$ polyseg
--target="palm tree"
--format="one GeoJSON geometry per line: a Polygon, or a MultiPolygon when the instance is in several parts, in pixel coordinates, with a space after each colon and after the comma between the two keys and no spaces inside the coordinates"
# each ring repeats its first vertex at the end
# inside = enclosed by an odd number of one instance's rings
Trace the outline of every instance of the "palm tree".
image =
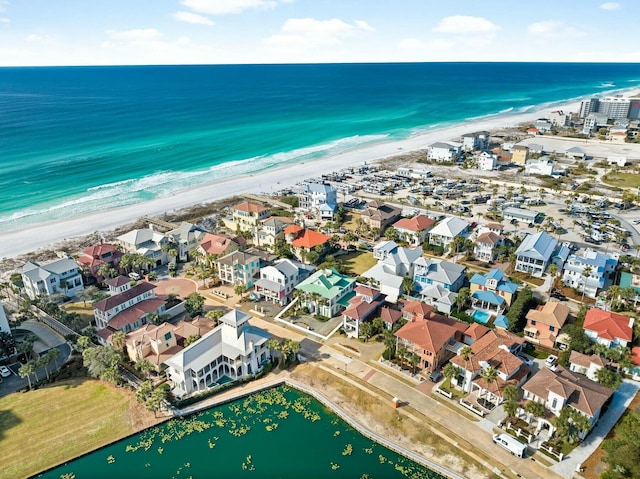
{"type": "Polygon", "coordinates": [[[453,378],[458,374],[459,370],[459,368],[453,364],[451,363],[447,363],[442,370],[444,376],[448,381],[450,386],[453,378]]]}
{"type": "Polygon", "coordinates": [[[544,416],[546,409],[543,404],[535,401],[529,401],[525,406],[525,411],[531,415],[538,418],[544,416]]]}
{"type": "Polygon", "coordinates": [[[403,278],[401,287],[404,292],[406,296],[409,296],[413,290],[415,286],[415,284],[412,278],[410,277],[406,277],[404,278],[403,278]]]}
{"type": "Polygon", "coordinates": [[[497,373],[496,369],[491,366],[484,368],[481,373],[481,377],[485,380],[488,386],[489,386],[495,382],[496,382],[497,378],[497,373]]]}
{"type": "Polygon", "coordinates": [[[617,285],[611,285],[606,292],[606,296],[609,300],[609,309],[614,311],[618,304],[620,299],[621,293],[621,287],[617,285]]]}
{"type": "Polygon", "coordinates": [[[505,386],[503,390],[503,396],[505,400],[511,401],[515,401],[519,398],[520,394],[518,387],[510,384],[506,386],[505,386]]]}
{"type": "Polygon", "coordinates": [[[467,286],[459,289],[456,298],[456,307],[459,312],[463,311],[466,307],[469,301],[470,297],[470,290],[467,286]]]}
{"type": "Polygon", "coordinates": [[[410,353],[412,354],[409,357],[409,362],[412,368],[412,372],[415,376],[416,372],[416,367],[420,362],[420,356],[414,353],[410,353]]]}
{"type": "Polygon", "coordinates": [[[117,331],[112,334],[112,338],[111,339],[113,347],[116,351],[121,352],[123,351],[125,343],[126,333],[123,331],[117,331]]]}
{"type": "Polygon", "coordinates": [[[33,363],[34,362],[27,362],[21,366],[18,372],[19,376],[23,378],[27,377],[30,390],[32,387],[30,376],[32,374],[35,372],[35,367],[33,363]]]}
{"type": "Polygon", "coordinates": [[[369,322],[362,322],[359,326],[359,331],[360,335],[364,336],[365,340],[365,342],[368,342],[368,340],[371,336],[373,332],[373,327],[371,323],[369,322]]]}
{"type": "Polygon", "coordinates": [[[509,418],[517,417],[516,416],[519,407],[517,402],[516,402],[512,400],[508,400],[503,403],[503,408],[504,410],[507,414],[509,418]]]}
{"type": "Polygon", "coordinates": [[[145,359],[139,359],[135,364],[136,369],[137,369],[143,373],[147,378],[148,380],[150,372],[155,369],[155,366],[149,360],[145,359]]]}
{"type": "Polygon", "coordinates": [[[583,302],[584,300],[586,286],[586,283],[588,279],[593,271],[593,268],[589,265],[588,265],[584,267],[582,272],[581,275],[583,278],[582,299],[583,302]]]}

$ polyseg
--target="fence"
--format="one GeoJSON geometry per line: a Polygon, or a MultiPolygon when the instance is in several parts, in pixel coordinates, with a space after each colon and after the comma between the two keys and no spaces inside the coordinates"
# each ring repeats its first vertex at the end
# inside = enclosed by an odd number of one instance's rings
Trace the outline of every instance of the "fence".
{"type": "Polygon", "coordinates": [[[44,323],[56,332],[64,337],[68,335],[78,335],[78,333],[74,331],[59,321],[55,319],[48,315],[38,308],[32,306],[32,311],[36,314],[37,320],[44,323]]]}
{"type": "Polygon", "coordinates": [[[562,452],[561,451],[557,451],[552,447],[546,443],[542,443],[539,447],[539,450],[545,451],[546,453],[555,459],[561,462],[564,456],[562,452]]]}
{"type": "Polygon", "coordinates": [[[477,408],[472,404],[464,399],[460,399],[460,404],[467,409],[478,415],[482,417],[484,417],[485,413],[484,411],[478,408],[477,408]]]}
{"type": "Polygon", "coordinates": [[[433,390],[438,393],[450,399],[452,399],[453,395],[453,393],[445,391],[436,386],[433,390]]]}

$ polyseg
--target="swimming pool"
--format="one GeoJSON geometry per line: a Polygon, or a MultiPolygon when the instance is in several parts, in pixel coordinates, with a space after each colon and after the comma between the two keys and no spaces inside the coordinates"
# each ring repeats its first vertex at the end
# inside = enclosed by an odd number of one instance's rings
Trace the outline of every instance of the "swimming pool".
{"type": "Polygon", "coordinates": [[[478,310],[474,310],[474,311],[471,316],[472,316],[473,320],[482,324],[486,324],[491,318],[493,316],[489,313],[484,311],[478,310]]]}

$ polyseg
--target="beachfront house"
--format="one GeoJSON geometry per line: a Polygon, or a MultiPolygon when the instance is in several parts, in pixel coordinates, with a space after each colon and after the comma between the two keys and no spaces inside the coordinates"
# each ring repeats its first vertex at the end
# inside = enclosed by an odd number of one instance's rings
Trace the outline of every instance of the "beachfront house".
{"type": "Polygon", "coordinates": [[[486,171],[490,171],[495,169],[497,165],[498,159],[498,154],[486,151],[484,151],[477,156],[477,166],[479,170],[486,171]]]}
{"type": "Polygon", "coordinates": [[[260,269],[260,257],[247,251],[234,251],[217,260],[218,275],[221,281],[227,284],[234,285],[244,285],[248,288],[252,288],[254,283],[254,279],[257,275],[260,269]]]}
{"type": "Polygon", "coordinates": [[[229,228],[233,231],[246,231],[254,233],[262,221],[266,219],[270,216],[270,210],[262,204],[254,201],[244,201],[232,207],[232,218],[230,222],[226,223],[229,228]]]}
{"type": "Polygon", "coordinates": [[[267,342],[271,334],[248,323],[251,318],[249,314],[233,309],[220,318],[220,324],[193,343],[165,361],[167,379],[171,387],[171,392],[179,398],[206,390],[218,384],[250,377],[260,372],[272,356],[267,342]]]}
{"type": "Polygon", "coordinates": [[[363,285],[359,285],[354,288],[355,296],[349,300],[349,305],[342,313],[343,323],[343,328],[347,336],[357,338],[360,336],[360,325],[364,322],[369,321],[378,315],[379,311],[385,300],[385,296],[377,289],[363,285]]]}
{"type": "Polygon", "coordinates": [[[514,145],[511,151],[512,151],[511,162],[521,165],[525,165],[525,164],[529,157],[529,148],[525,145],[514,145]]]}
{"type": "Polygon", "coordinates": [[[266,247],[272,249],[276,243],[277,240],[283,240],[285,236],[284,231],[285,228],[293,223],[293,218],[289,217],[273,216],[262,222],[254,237],[255,244],[260,247],[266,247]]]}
{"type": "Polygon", "coordinates": [[[174,324],[165,322],[159,325],[147,324],[127,334],[125,338],[125,349],[130,360],[134,363],[143,360],[147,360],[153,365],[156,372],[160,371],[165,361],[183,349],[186,341],[192,342],[213,329],[215,323],[210,319],[199,316],[190,321],[182,320],[174,324]]]}
{"type": "Polygon", "coordinates": [[[485,150],[489,148],[490,140],[490,133],[487,131],[478,131],[476,132],[463,134],[461,138],[462,141],[461,150],[465,152],[468,152],[476,150],[485,150]]]}
{"type": "Polygon", "coordinates": [[[447,217],[435,226],[432,229],[429,234],[429,244],[433,245],[442,246],[446,251],[457,236],[462,236],[467,237],[469,232],[470,224],[466,221],[457,217],[447,217]]]}
{"type": "Polygon", "coordinates": [[[596,298],[601,290],[606,289],[610,284],[610,277],[615,271],[618,261],[619,256],[617,253],[611,254],[604,254],[591,249],[586,249],[581,255],[575,254],[570,255],[565,263],[562,275],[562,280],[565,285],[576,289],[581,293],[590,298],[596,298]]]}
{"type": "Polygon", "coordinates": [[[459,368],[459,373],[452,382],[466,392],[470,393],[469,400],[485,407],[488,401],[496,405],[502,403],[504,388],[508,385],[519,386],[527,380],[530,370],[517,355],[520,353],[524,340],[516,335],[502,329],[494,329],[484,334],[471,344],[471,353],[467,356],[463,355],[461,348],[450,362],[459,368]],[[491,368],[497,372],[495,381],[489,383],[483,376],[483,370],[491,368]]]}
{"type": "Polygon", "coordinates": [[[558,337],[570,314],[570,309],[564,304],[554,301],[548,301],[545,305],[529,310],[526,315],[527,323],[524,329],[524,339],[529,342],[535,344],[539,344],[545,347],[552,348],[557,347],[558,337]]]}
{"type": "Polygon", "coordinates": [[[273,264],[264,267],[260,269],[260,278],[255,281],[253,293],[256,297],[271,301],[283,306],[290,302],[296,286],[310,276],[316,269],[314,266],[287,259],[281,259],[273,264]]]}
{"type": "Polygon", "coordinates": [[[300,291],[300,302],[302,307],[307,307],[310,312],[329,318],[334,316],[349,306],[349,300],[355,295],[353,291],[355,287],[356,279],[342,274],[333,268],[319,270],[314,273],[295,287],[296,291],[300,291]]]}
{"type": "Polygon", "coordinates": [[[460,157],[461,149],[460,144],[451,142],[437,142],[428,146],[427,151],[427,159],[438,162],[454,162],[460,157]]]}
{"type": "Polygon", "coordinates": [[[587,336],[594,342],[604,345],[608,348],[623,347],[629,346],[633,339],[633,330],[634,318],[620,314],[595,308],[590,308],[587,312],[584,320],[583,327],[587,336]]]}
{"type": "Polygon", "coordinates": [[[155,266],[159,266],[167,264],[169,257],[163,246],[170,244],[170,239],[163,234],[154,230],[153,225],[149,225],[149,228],[135,229],[117,237],[117,242],[126,252],[139,254],[151,260],[155,266]]]}
{"type": "Polygon", "coordinates": [[[193,224],[186,222],[182,222],[179,226],[165,233],[166,238],[170,238],[170,242],[176,244],[178,247],[178,260],[184,262],[190,259],[189,255],[196,250],[207,232],[203,229],[193,224]]]}
{"type": "Polygon", "coordinates": [[[81,269],[81,273],[86,277],[91,277],[97,282],[101,282],[104,278],[97,273],[103,265],[107,264],[112,268],[118,270],[120,260],[124,254],[111,244],[101,242],[85,248],[80,256],[76,260],[81,269]]]}
{"type": "Polygon", "coordinates": [[[147,317],[151,314],[164,314],[166,307],[166,300],[162,297],[156,297],[155,291],[156,285],[143,281],[135,283],[125,276],[118,276],[106,282],[109,288],[109,297],[94,303],[94,315],[97,330],[96,335],[102,344],[111,344],[111,335],[117,331],[132,332],[147,322],[147,317]]]}
{"type": "Polygon", "coordinates": [[[396,229],[398,233],[399,240],[407,242],[409,246],[416,247],[421,245],[427,237],[429,232],[436,222],[434,220],[424,215],[417,215],[411,218],[403,218],[393,223],[392,227],[396,229]]]}
{"type": "Polygon", "coordinates": [[[310,213],[318,219],[323,220],[332,221],[337,210],[338,203],[337,200],[337,192],[336,188],[330,185],[322,183],[306,183],[300,189],[298,193],[299,207],[301,211],[310,213]]]}
{"type": "Polygon", "coordinates": [[[555,174],[562,173],[555,169],[557,163],[547,156],[543,156],[535,159],[528,159],[525,163],[525,174],[530,175],[551,176],[555,174]]]}
{"type": "Polygon", "coordinates": [[[486,231],[479,234],[475,240],[474,245],[474,255],[477,260],[487,262],[491,262],[497,257],[497,248],[504,244],[504,237],[499,234],[492,231],[486,231]]]}
{"type": "Polygon", "coordinates": [[[403,317],[408,322],[395,332],[396,340],[396,350],[403,349],[409,353],[418,357],[417,368],[427,374],[442,367],[448,358],[452,356],[458,345],[462,346],[463,334],[468,325],[434,312],[431,306],[415,301],[407,302],[402,310],[403,317]]]}
{"type": "MultiPolygon", "coordinates": [[[[524,399],[540,403],[555,416],[559,416],[561,410],[565,407],[569,407],[587,417],[592,427],[597,422],[603,409],[610,401],[614,391],[582,375],[570,371],[559,365],[554,371],[549,368],[540,368],[522,387],[524,399]]],[[[538,428],[536,434],[543,428],[548,428],[550,437],[556,432],[552,420],[543,417],[538,419],[538,428]]],[[[579,434],[581,438],[585,438],[587,432],[579,434]]]]}
{"type": "Polygon", "coordinates": [[[70,297],[74,296],[84,289],[82,278],[78,265],[71,257],[64,257],[53,261],[41,264],[33,261],[29,261],[22,267],[21,276],[25,291],[29,298],[33,300],[39,297],[60,294],[70,297]]]}
{"type": "Polygon", "coordinates": [[[479,310],[497,314],[501,314],[507,311],[514,299],[518,287],[516,283],[510,282],[503,271],[498,269],[493,269],[485,274],[476,273],[470,280],[470,291],[473,308],[479,310]]]}
{"type": "Polygon", "coordinates": [[[527,235],[515,252],[516,258],[515,270],[518,271],[532,274],[534,276],[540,277],[546,270],[551,261],[554,252],[559,241],[552,237],[544,231],[527,235]]]}

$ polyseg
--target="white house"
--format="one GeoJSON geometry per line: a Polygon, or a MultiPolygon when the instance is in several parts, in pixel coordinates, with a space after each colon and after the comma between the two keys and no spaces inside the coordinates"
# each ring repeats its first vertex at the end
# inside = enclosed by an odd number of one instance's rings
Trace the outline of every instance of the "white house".
{"type": "Polygon", "coordinates": [[[422,250],[419,248],[408,248],[396,247],[393,251],[385,256],[384,259],[379,259],[377,264],[362,274],[363,277],[374,280],[377,284],[382,294],[386,295],[388,301],[395,302],[402,293],[402,282],[404,277],[413,277],[414,263],[418,258],[422,256],[422,250]]]}
{"type": "Polygon", "coordinates": [[[178,227],[165,233],[165,236],[171,239],[174,243],[178,245],[179,261],[187,261],[191,253],[196,250],[207,232],[201,228],[188,222],[182,222],[178,227]]]}
{"type": "Polygon", "coordinates": [[[66,257],[54,261],[42,264],[29,261],[23,266],[21,275],[25,291],[31,300],[41,296],[48,296],[56,294],[61,294],[72,297],[84,289],[82,278],[77,263],[71,258],[66,257]]]}
{"type": "Polygon", "coordinates": [[[456,143],[450,142],[437,142],[428,146],[427,155],[429,160],[433,160],[439,162],[452,162],[456,160],[460,154],[460,145],[456,143]]]}
{"type": "Polygon", "coordinates": [[[478,168],[479,170],[488,171],[494,170],[497,164],[498,155],[494,153],[486,152],[488,151],[484,151],[478,155],[477,160],[478,168]]]}
{"type": "Polygon", "coordinates": [[[546,232],[542,231],[532,235],[528,235],[522,242],[515,252],[516,256],[516,263],[515,270],[517,271],[530,273],[534,276],[541,276],[546,270],[549,265],[558,242],[558,240],[550,236],[546,232]]]}
{"type": "Polygon", "coordinates": [[[586,375],[590,380],[597,381],[596,372],[606,366],[605,361],[602,357],[596,354],[589,355],[583,354],[577,351],[571,351],[569,362],[569,367],[570,371],[586,375]]]}
{"type": "Polygon", "coordinates": [[[496,249],[504,243],[504,237],[492,231],[486,231],[479,234],[475,240],[474,255],[477,260],[487,262],[493,261],[496,256],[496,249]]]}
{"type": "Polygon", "coordinates": [[[617,253],[612,255],[601,253],[591,249],[586,249],[581,255],[573,254],[569,256],[564,266],[562,279],[564,284],[570,287],[578,289],[579,292],[584,292],[585,296],[592,298],[596,298],[599,292],[605,288],[605,284],[609,278],[610,274],[614,272],[617,265],[619,256],[617,253]],[[584,274],[588,267],[588,275],[584,274]]]}
{"type": "Polygon", "coordinates": [[[256,280],[254,284],[254,294],[259,297],[278,303],[282,306],[290,302],[292,298],[292,294],[296,286],[314,272],[316,267],[287,259],[281,259],[273,265],[266,266],[260,269],[260,279],[256,280]]]}
{"type": "Polygon", "coordinates": [[[417,215],[411,218],[402,218],[391,226],[396,229],[399,234],[400,239],[404,240],[411,246],[416,247],[421,245],[427,237],[429,232],[435,223],[433,219],[423,215],[417,215]]]}
{"type": "Polygon", "coordinates": [[[163,234],[156,231],[150,226],[149,228],[138,229],[130,231],[117,237],[117,241],[127,252],[140,254],[152,260],[156,266],[165,265],[168,261],[168,256],[166,252],[162,250],[162,246],[170,243],[170,239],[163,234]]]}
{"type": "Polygon", "coordinates": [[[118,330],[128,333],[140,327],[147,322],[148,315],[152,313],[162,314],[165,310],[166,300],[156,297],[155,290],[156,286],[143,281],[132,285],[132,281],[128,277],[119,276],[108,281],[109,291],[110,296],[94,304],[94,316],[98,330],[96,334],[103,344],[109,344],[111,335],[118,330]]]}
{"type": "Polygon", "coordinates": [[[217,385],[218,381],[226,377],[232,380],[237,380],[256,374],[262,370],[265,363],[270,360],[271,356],[268,346],[269,333],[249,324],[250,315],[234,309],[223,316],[220,320],[220,325],[204,335],[198,340],[164,362],[167,366],[166,374],[173,394],[180,398],[190,394],[206,390],[210,387],[217,385]]]}
{"type": "Polygon", "coordinates": [[[373,249],[373,254],[374,258],[380,261],[385,259],[390,254],[396,251],[399,245],[393,241],[383,241],[376,245],[373,249]]]}
{"type": "Polygon", "coordinates": [[[442,246],[445,250],[449,248],[455,237],[460,235],[467,236],[470,224],[466,221],[457,217],[448,217],[432,228],[429,234],[429,244],[442,246]]]}
{"type": "Polygon", "coordinates": [[[608,165],[615,165],[623,167],[626,165],[627,161],[627,157],[625,156],[608,156],[607,161],[608,165]]]}
{"type": "Polygon", "coordinates": [[[570,115],[566,114],[561,110],[556,110],[558,111],[553,111],[549,113],[549,120],[553,126],[558,127],[570,126],[570,115]]]}
{"type": "Polygon", "coordinates": [[[229,254],[218,259],[217,263],[220,279],[227,284],[236,285],[240,284],[245,285],[250,289],[253,285],[254,278],[260,270],[260,258],[250,253],[242,251],[234,251],[229,254]]]}
{"type": "Polygon", "coordinates": [[[317,217],[324,220],[332,220],[334,215],[337,210],[337,190],[333,186],[320,183],[307,183],[303,185],[298,193],[299,207],[302,210],[313,214],[317,217]]]}
{"type": "Polygon", "coordinates": [[[483,150],[489,147],[490,139],[490,133],[487,131],[479,131],[477,132],[469,133],[462,135],[462,151],[468,152],[469,151],[479,150],[483,150]]]}
{"type": "Polygon", "coordinates": [[[0,332],[12,333],[11,332],[10,327],[8,321],[2,302],[0,302],[0,332]]]}
{"type": "Polygon", "coordinates": [[[554,174],[555,162],[547,156],[545,156],[535,159],[530,159],[525,162],[525,174],[530,175],[543,175],[550,176],[554,174]]]}

